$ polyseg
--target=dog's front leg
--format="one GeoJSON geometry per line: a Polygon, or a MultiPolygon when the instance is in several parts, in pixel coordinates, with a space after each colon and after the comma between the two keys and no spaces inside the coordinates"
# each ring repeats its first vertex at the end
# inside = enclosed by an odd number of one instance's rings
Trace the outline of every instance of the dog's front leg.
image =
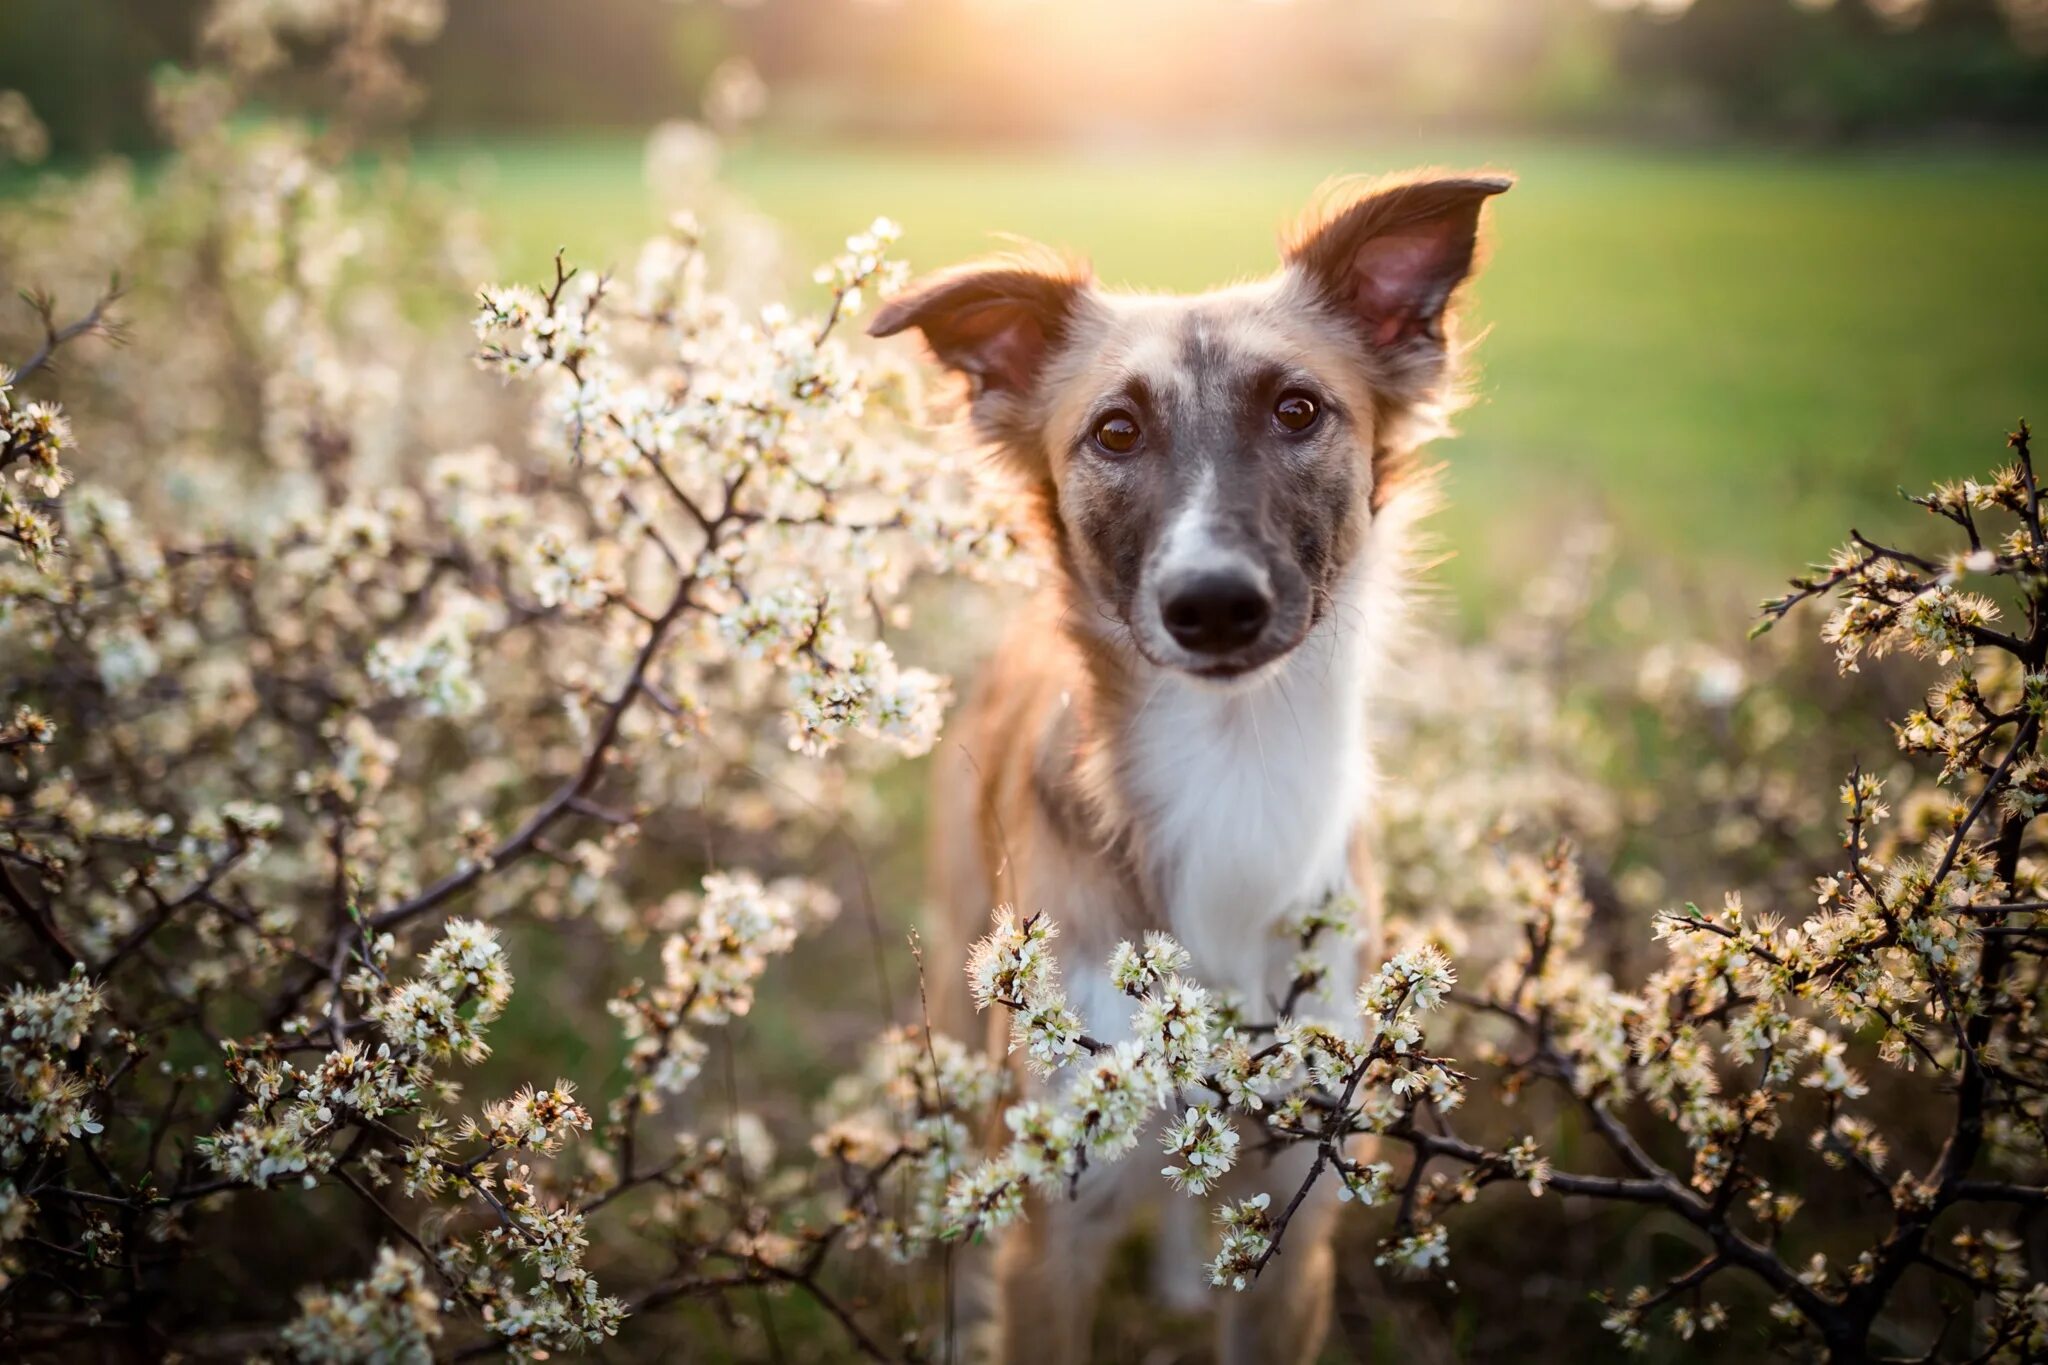
{"type": "Polygon", "coordinates": [[[1103,1171],[1083,1179],[1079,1199],[1033,1199],[1027,1218],[1007,1231],[996,1256],[999,1303],[1000,1359],[1008,1365],[1079,1365],[1087,1360],[1096,1299],[1111,1251],[1122,1231],[1126,1210],[1117,1190],[1119,1171],[1103,1171]]]}

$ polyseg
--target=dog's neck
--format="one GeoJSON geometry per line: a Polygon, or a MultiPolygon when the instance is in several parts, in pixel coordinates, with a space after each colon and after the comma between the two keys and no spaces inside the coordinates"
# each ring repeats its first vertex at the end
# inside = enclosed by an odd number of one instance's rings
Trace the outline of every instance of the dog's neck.
{"type": "Polygon", "coordinates": [[[1367,713],[1389,637],[1398,628],[1416,520],[1429,502],[1429,488],[1420,486],[1389,499],[1373,521],[1358,554],[1334,582],[1326,608],[1303,643],[1254,681],[1226,688],[1149,664],[1128,646],[1093,628],[1096,612],[1069,611],[1086,665],[1088,694],[1074,711],[1081,732],[1079,777],[1104,845],[1122,861],[1143,927],[1166,929],[1190,949],[1198,976],[1251,993],[1269,989],[1266,948],[1279,943],[1279,923],[1351,884],[1354,847],[1374,789],[1367,713]]]}

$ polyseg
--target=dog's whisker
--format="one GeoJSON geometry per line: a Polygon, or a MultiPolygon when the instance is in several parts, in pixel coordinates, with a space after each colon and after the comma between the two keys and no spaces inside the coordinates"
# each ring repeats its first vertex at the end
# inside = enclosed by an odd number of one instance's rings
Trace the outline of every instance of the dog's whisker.
{"type": "Polygon", "coordinates": [[[1308,737],[1302,726],[1299,714],[1287,685],[1288,679],[1284,674],[1278,681],[1278,691],[1280,696],[1287,706],[1295,731],[1297,741],[1306,747],[1308,743],[1308,737]]]}
{"type": "Polygon", "coordinates": [[[1258,708],[1253,707],[1248,709],[1247,713],[1260,761],[1261,789],[1270,789],[1270,770],[1258,721],[1258,708]]]}
{"type": "Polygon", "coordinates": [[[1128,723],[1129,728],[1134,728],[1164,689],[1171,676],[1168,673],[1162,671],[1154,682],[1146,698],[1128,723]]]}

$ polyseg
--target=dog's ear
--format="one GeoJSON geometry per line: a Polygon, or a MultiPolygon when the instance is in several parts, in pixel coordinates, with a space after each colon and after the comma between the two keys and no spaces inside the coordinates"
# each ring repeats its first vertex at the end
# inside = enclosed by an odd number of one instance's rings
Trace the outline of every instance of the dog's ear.
{"type": "Polygon", "coordinates": [[[1445,349],[1444,318],[1453,293],[1473,269],[1481,210],[1488,199],[1511,188],[1512,178],[1494,175],[1415,175],[1392,181],[1335,183],[1325,189],[1283,246],[1284,260],[1303,273],[1327,305],[1355,324],[1367,347],[1393,363],[1442,361],[1445,349]]]}
{"type": "Polygon", "coordinates": [[[939,362],[967,378],[978,424],[993,428],[1033,392],[1046,360],[1065,333],[1088,277],[1085,267],[1045,252],[1019,255],[944,272],[917,283],[882,306],[870,322],[869,335],[885,338],[915,326],[923,335],[939,362]]]}

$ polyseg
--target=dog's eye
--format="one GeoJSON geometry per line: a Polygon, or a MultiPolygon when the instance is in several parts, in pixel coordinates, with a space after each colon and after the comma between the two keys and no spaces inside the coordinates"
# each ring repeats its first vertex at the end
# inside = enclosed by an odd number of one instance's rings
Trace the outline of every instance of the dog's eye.
{"type": "Polygon", "coordinates": [[[1320,415],[1320,408],[1314,399],[1305,393],[1294,391],[1282,395],[1277,401],[1274,408],[1274,417],[1281,427],[1291,433],[1305,432],[1316,423],[1320,415]]]}
{"type": "Polygon", "coordinates": [[[1135,419],[1127,413],[1119,411],[1106,416],[1095,430],[1094,439],[1101,448],[1112,454],[1120,455],[1127,454],[1136,448],[1141,438],[1141,431],[1135,419]]]}

